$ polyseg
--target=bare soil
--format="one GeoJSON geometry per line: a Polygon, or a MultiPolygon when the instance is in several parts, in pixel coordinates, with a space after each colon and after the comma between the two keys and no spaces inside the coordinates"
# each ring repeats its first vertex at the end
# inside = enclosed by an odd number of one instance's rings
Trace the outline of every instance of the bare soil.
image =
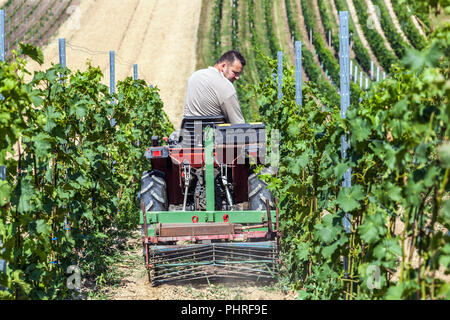
{"type": "Polygon", "coordinates": [[[376,30],[384,40],[384,44],[389,51],[394,52],[391,46],[384,33],[384,31],[382,27],[381,28],[381,23],[380,19],[377,15],[376,7],[373,4],[371,0],[366,0],[366,4],[368,8],[369,19],[371,19],[376,30]]]}
{"type": "Polygon", "coordinates": [[[28,69],[32,71],[46,69],[53,63],[59,63],[58,38],[66,38],[66,44],[67,66],[72,70],[86,70],[86,60],[91,61],[92,65],[100,67],[104,75],[102,82],[106,85],[110,85],[109,58],[109,50],[115,51],[115,76],[116,82],[133,75],[133,64],[138,64],[138,76],[149,84],[159,87],[161,98],[164,103],[164,108],[175,127],[179,126],[183,112],[186,84],[189,77],[195,71],[197,34],[201,5],[201,0],[156,0],[81,0],[69,18],[64,23],[43,49],[45,60],[44,66],[40,66],[33,62],[28,63],[28,69]]]}
{"type": "Polygon", "coordinates": [[[368,42],[363,32],[358,19],[355,8],[353,4],[352,0],[347,1],[350,16],[354,23],[356,31],[363,45],[366,49],[367,50],[371,60],[373,61],[376,66],[382,70],[384,70],[383,69],[378,61],[378,60],[372,51],[368,42]]]}
{"type": "Polygon", "coordinates": [[[139,238],[141,233],[137,230],[131,238],[127,239],[125,249],[121,254],[122,260],[111,267],[112,272],[116,272],[120,280],[118,284],[114,285],[109,285],[101,287],[98,294],[94,299],[123,300],[292,300],[297,298],[297,293],[293,291],[283,289],[281,285],[277,284],[258,284],[254,282],[226,282],[210,284],[206,282],[186,283],[182,285],[164,285],[152,287],[149,281],[142,254],[142,246],[139,238]]]}
{"type": "Polygon", "coordinates": [[[408,38],[406,36],[401,28],[399,21],[393,9],[392,5],[391,0],[386,0],[385,3],[385,4],[387,8],[391,19],[398,33],[399,34],[400,34],[403,40],[410,45],[411,45],[408,38]]]}

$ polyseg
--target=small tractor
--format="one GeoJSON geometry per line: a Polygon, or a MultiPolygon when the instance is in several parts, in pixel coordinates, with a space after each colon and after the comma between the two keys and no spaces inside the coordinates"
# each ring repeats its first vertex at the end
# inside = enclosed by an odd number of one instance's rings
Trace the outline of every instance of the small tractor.
{"type": "Polygon", "coordinates": [[[206,117],[184,117],[180,129],[164,140],[167,144],[159,145],[159,136],[152,137],[152,147],[147,149],[145,155],[151,162],[151,170],[144,172],[141,178],[141,208],[140,223],[142,227],[143,256],[152,286],[168,283],[190,281],[200,279],[210,281],[223,279],[274,280],[279,270],[279,244],[280,238],[278,209],[266,183],[260,179],[260,174],[270,174],[270,167],[264,166],[266,154],[266,131],[263,123],[227,124],[222,116],[206,117]],[[261,164],[263,168],[258,174],[255,168],[261,164]]]}

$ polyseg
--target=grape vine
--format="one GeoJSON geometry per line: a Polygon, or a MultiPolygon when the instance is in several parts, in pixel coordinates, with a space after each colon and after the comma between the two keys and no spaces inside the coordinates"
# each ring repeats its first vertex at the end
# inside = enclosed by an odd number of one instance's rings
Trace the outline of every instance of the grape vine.
{"type": "MultiPolygon", "coordinates": [[[[7,261],[7,272],[0,274],[0,285],[7,289],[0,292],[1,298],[30,299],[50,299],[67,297],[71,292],[66,285],[66,270],[71,265],[76,265],[81,269],[83,277],[102,283],[108,276],[108,259],[118,233],[135,228],[138,222],[140,178],[141,172],[150,165],[143,156],[146,147],[151,145],[151,135],[167,136],[173,128],[162,108],[162,104],[156,88],[149,88],[144,81],[128,78],[117,84],[117,94],[110,96],[108,87],[99,83],[103,75],[99,69],[91,66],[85,71],[73,72],[56,64],[47,70],[35,73],[32,82],[24,83],[22,75],[26,72],[25,61],[17,57],[11,63],[2,62],[0,70],[0,92],[4,98],[1,105],[0,130],[3,138],[0,147],[0,163],[7,168],[6,181],[0,181],[0,236],[3,246],[0,257],[7,261]],[[110,124],[114,117],[115,125],[110,124]]],[[[37,49],[21,44],[21,51],[42,62],[42,56],[37,49]]]]}

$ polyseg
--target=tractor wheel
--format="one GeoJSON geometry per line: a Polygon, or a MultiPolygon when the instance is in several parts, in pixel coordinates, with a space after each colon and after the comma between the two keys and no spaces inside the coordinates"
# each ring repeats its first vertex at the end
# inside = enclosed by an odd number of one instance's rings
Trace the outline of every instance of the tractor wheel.
{"type": "MultiPolygon", "coordinates": [[[[266,210],[266,200],[269,199],[270,209],[274,209],[273,197],[272,193],[267,188],[267,184],[263,181],[259,179],[259,175],[253,172],[248,178],[248,186],[249,210],[266,210]]],[[[270,168],[264,168],[261,172],[261,174],[271,173],[270,168]]]]}
{"type": "Polygon", "coordinates": [[[141,179],[141,198],[145,205],[146,212],[149,211],[167,211],[168,205],[167,193],[166,188],[165,175],[162,171],[156,170],[145,171],[141,179]]]}
{"type": "MultiPolygon", "coordinates": [[[[157,170],[151,170],[143,173],[141,180],[141,192],[140,194],[141,200],[144,204],[146,212],[153,211],[168,211],[168,202],[166,186],[165,178],[165,174],[161,171],[157,170]]],[[[146,235],[145,234],[144,225],[142,225],[142,236],[146,235]]],[[[143,255],[145,258],[145,246],[143,246],[143,255]]]]}

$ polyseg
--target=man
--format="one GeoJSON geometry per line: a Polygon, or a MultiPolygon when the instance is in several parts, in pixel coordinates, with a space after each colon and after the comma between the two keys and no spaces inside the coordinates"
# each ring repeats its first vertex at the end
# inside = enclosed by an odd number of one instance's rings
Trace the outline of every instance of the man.
{"type": "Polygon", "coordinates": [[[245,122],[233,82],[239,79],[246,62],[243,56],[237,51],[232,50],[225,53],[219,58],[214,66],[194,72],[188,81],[186,93],[186,98],[184,110],[184,116],[210,116],[225,115],[226,122],[234,124],[245,122]]]}

